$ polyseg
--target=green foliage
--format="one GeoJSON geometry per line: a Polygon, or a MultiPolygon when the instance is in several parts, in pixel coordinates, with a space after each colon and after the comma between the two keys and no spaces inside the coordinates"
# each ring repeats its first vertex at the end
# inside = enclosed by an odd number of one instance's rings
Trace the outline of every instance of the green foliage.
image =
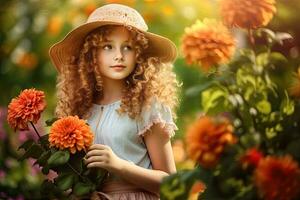
{"type": "Polygon", "coordinates": [[[161,197],[159,197],[163,200],[176,200],[187,199],[188,195],[188,193],[190,190],[192,186],[195,181],[195,177],[199,176],[199,171],[197,170],[193,170],[195,171],[181,171],[169,176],[164,179],[164,184],[161,186],[160,191],[161,197]]]}
{"type": "Polygon", "coordinates": [[[82,196],[90,193],[95,190],[95,185],[91,183],[86,183],[78,182],[74,187],[74,194],[78,196],[82,196]]]}
{"type": "MultiPolygon", "coordinates": [[[[22,155],[24,156],[21,156],[19,160],[21,161],[27,158],[31,158],[30,157],[37,159],[40,157],[43,152],[43,150],[40,145],[37,144],[33,142],[32,144],[30,141],[31,145],[27,148],[26,149],[26,152],[22,155]]],[[[27,146],[28,143],[24,145],[22,145],[23,147],[26,146],[26,148],[27,146]]]]}
{"type": "Polygon", "coordinates": [[[62,151],[57,151],[51,155],[47,162],[50,166],[57,166],[62,165],[68,162],[70,157],[70,152],[66,150],[62,151]]]}
{"type": "Polygon", "coordinates": [[[75,177],[74,176],[72,173],[63,173],[59,175],[55,180],[56,183],[59,189],[62,189],[60,190],[64,191],[68,189],[71,188],[71,187],[74,182],[75,177]]]}
{"type": "Polygon", "coordinates": [[[228,110],[229,103],[228,99],[229,97],[229,93],[226,88],[223,87],[219,85],[217,86],[212,86],[208,89],[202,92],[202,104],[204,112],[205,112],[208,114],[214,114],[222,112],[225,112],[227,108],[228,110]]]}
{"type": "MultiPolygon", "coordinates": [[[[267,29],[259,29],[256,34],[260,36],[266,35],[268,43],[265,47],[257,46],[257,49],[241,49],[234,59],[229,63],[224,71],[214,74],[206,84],[198,84],[191,86],[187,94],[197,97],[197,93],[201,95],[201,103],[203,110],[207,115],[216,116],[225,113],[232,122],[234,126],[236,136],[238,140],[237,144],[227,147],[222,154],[221,158],[216,166],[209,170],[199,166],[192,170],[181,171],[165,179],[161,188],[162,199],[187,199],[191,186],[195,181],[200,180],[206,184],[207,189],[199,197],[199,199],[213,199],[250,200],[258,199],[258,194],[255,186],[253,182],[253,168],[243,168],[239,158],[249,149],[255,147],[265,155],[282,155],[291,154],[296,161],[300,162],[299,145],[300,138],[299,129],[299,117],[300,104],[299,100],[293,98],[287,93],[288,88],[281,84],[284,77],[275,76],[273,71],[290,66],[289,59],[282,54],[271,50],[272,46],[277,43],[282,43],[283,40],[290,38],[290,34],[276,33],[267,29]]],[[[290,70],[283,73],[291,73],[290,70]]]]}

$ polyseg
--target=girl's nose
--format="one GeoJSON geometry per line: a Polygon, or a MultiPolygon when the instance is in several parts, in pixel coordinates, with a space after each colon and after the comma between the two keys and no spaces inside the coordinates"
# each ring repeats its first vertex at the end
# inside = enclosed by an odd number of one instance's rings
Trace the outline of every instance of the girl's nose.
{"type": "Polygon", "coordinates": [[[117,49],[115,53],[115,56],[114,60],[119,61],[117,60],[123,61],[123,55],[121,51],[121,49],[117,49]]]}

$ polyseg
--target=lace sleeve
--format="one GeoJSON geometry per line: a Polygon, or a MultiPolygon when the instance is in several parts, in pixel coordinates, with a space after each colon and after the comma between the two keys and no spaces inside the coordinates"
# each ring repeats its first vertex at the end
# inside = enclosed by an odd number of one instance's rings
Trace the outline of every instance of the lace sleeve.
{"type": "Polygon", "coordinates": [[[176,125],[173,121],[171,109],[166,105],[160,103],[155,99],[153,99],[150,109],[143,109],[141,116],[142,116],[141,120],[138,124],[138,135],[143,136],[144,136],[147,131],[148,130],[152,131],[151,130],[152,125],[157,124],[159,124],[165,131],[169,136],[170,138],[174,136],[175,135],[175,131],[179,129],[177,127],[176,125]]]}

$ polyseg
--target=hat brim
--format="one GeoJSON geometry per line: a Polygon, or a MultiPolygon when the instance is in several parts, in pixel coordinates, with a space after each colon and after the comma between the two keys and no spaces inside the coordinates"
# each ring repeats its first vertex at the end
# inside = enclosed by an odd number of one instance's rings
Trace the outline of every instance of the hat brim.
{"type": "MultiPolygon", "coordinates": [[[[78,54],[80,50],[81,46],[84,41],[84,39],[88,33],[97,28],[106,25],[123,25],[119,23],[107,21],[99,21],[95,22],[86,23],[74,29],[67,34],[64,39],[55,44],[50,47],[49,54],[52,62],[59,72],[61,68],[68,63],[70,56],[74,56],[78,54]]],[[[145,50],[144,54],[148,56],[152,56],[160,58],[162,62],[174,62],[177,56],[177,50],[175,45],[172,41],[167,38],[150,32],[142,31],[149,40],[149,47],[145,50]]]]}

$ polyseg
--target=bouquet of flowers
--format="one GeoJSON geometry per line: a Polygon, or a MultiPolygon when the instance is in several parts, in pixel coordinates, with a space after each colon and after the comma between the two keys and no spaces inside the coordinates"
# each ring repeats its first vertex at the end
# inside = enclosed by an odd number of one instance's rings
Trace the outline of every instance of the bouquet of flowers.
{"type": "Polygon", "coordinates": [[[77,116],[69,116],[58,119],[54,118],[46,121],[46,125],[50,127],[49,134],[44,135],[40,135],[35,126],[46,106],[45,96],[44,92],[34,89],[26,89],[21,92],[19,96],[13,99],[9,105],[7,119],[10,126],[15,130],[28,130],[29,123],[33,128],[38,137],[37,141],[28,138],[19,148],[24,150],[23,155],[19,158],[22,160],[31,158],[36,159],[34,165],[39,165],[43,174],[47,175],[54,172],[58,175],[52,180],[45,179],[41,187],[41,194],[49,198],[57,198],[61,199],[72,198],[81,198],[86,197],[100,187],[102,182],[107,174],[106,170],[96,169],[90,169],[85,166],[84,159],[86,152],[93,143],[93,134],[88,124],[77,116]]]}

